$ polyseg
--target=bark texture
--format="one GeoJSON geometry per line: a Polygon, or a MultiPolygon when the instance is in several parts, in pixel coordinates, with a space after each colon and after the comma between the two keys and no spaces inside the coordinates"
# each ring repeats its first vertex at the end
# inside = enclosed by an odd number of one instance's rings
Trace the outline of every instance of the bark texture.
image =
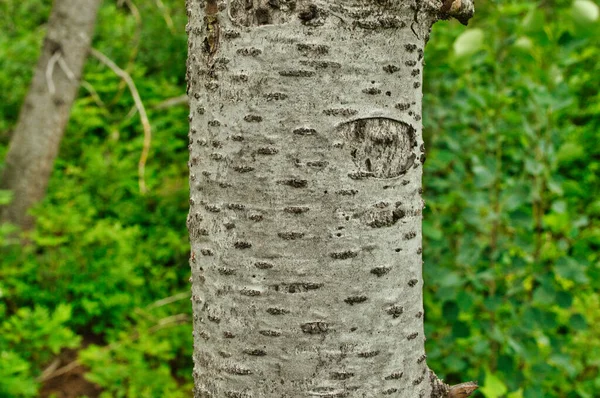
{"type": "Polygon", "coordinates": [[[369,0],[320,1],[290,0],[231,0],[227,2],[188,0],[189,32],[188,92],[190,99],[190,210],[188,221],[191,242],[192,294],[194,317],[195,397],[420,397],[445,396],[448,390],[428,369],[424,349],[422,289],[422,165],[425,160],[421,120],[423,50],[432,24],[440,17],[441,2],[369,0]]]}
{"type": "Polygon", "coordinates": [[[12,137],[0,186],[0,188],[13,191],[14,197],[12,203],[1,209],[1,220],[12,223],[26,229],[33,225],[33,218],[27,214],[29,208],[43,198],[64,131],[69,118],[71,108],[78,90],[82,70],[90,48],[97,13],[101,0],[56,0],[52,10],[43,47],[30,88],[20,112],[19,118],[12,137]]]}

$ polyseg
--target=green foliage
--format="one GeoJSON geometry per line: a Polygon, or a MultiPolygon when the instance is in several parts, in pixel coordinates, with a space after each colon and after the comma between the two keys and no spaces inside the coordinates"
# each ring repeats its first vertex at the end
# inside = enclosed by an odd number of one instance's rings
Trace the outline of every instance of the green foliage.
{"type": "MultiPolygon", "coordinates": [[[[598,6],[590,0],[560,1],[549,3],[510,0],[478,3],[476,18],[465,28],[452,21],[436,24],[426,51],[424,115],[426,148],[424,257],[428,365],[449,382],[480,380],[482,397],[594,397],[600,395],[600,301],[600,145],[599,50],[598,6]]],[[[182,105],[159,110],[155,105],[185,92],[185,9],[179,0],[164,0],[165,10],[154,1],[137,1],[141,25],[128,8],[106,0],[101,8],[94,46],[131,74],[146,105],[153,130],[151,151],[146,168],[147,195],[140,195],[137,170],[144,139],[142,128],[128,89],[109,69],[90,58],[84,73],[85,83],[75,104],[45,200],[34,211],[38,223],[25,249],[17,247],[10,225],[0,228],[0,397],[33,397],[39,395],[38,377],[55,358],[76,350],[88,380],[103,388],[103,397],[187,397],[191,389],[191,325],[187,281],[189,276],[186,216],[188,203],[187,160],[187,109],[182,105]]],[[[4,155],[37,58],[51,4],[49,0],[9,0],[0,3],[0,91],[0,160],[4,155]]],[[[0,204],[7,203],[11,195],[0,190],[0,204]]]]}
{"type": "Polygon", "coordinates": [[[424,178],[427,208],[424,215],[426,302],[426,330],[428,337],[428,364],[449,382],[479,379],[484,397],[592,397],[600,395],[598,356],[599,334],[592,326],[599,315],[598,290],[600,219],[598,212],[600,156],[599,103],[597,89],[599,82],[597,24],[590,24],[595,4],[582,0],[549,4],[511,1],[478,4],[477,16],[464,31],[454,23],[435,25],[426,53],[424,116],[426,145],[429,149],[424,178]]]}

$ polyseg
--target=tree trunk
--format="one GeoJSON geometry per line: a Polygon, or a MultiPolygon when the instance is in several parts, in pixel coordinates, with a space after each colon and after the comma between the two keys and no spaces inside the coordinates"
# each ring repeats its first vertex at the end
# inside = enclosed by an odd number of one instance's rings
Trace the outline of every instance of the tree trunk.
{"type": "Polygon", "coordinates": [[[27,214],[30,207],[43,198],[64,131],[69,117],[72,105],[77,93],[82,72],[90,47],[97,13],[101,0],[56,0],[52,10],[43,47],[30,88],[20,112],[19,119],[15,128],[6,159],[6,166],[0,182],[0,188],[13,191],[13,201],[1,210],[1,221],[9,222],[26,229],[33,227],[33,218],[27,214]]]}
{"type": "Polygon", "coordinates": [[[448,389],[427,367],[424,347],[422,289],[422,165],[425,159],[421,119],[423,50],[433,22],[451,13],[465,20],[472,12],[471,1],[445,8],[433,0],[394,1],[386,0],[321,1],[285,0],[230,0],[226,2],[188,0],[189,31],[188,92],[190,99],[190,211],[187,224],[190,232],[194,327],[195,397],[447,397],[448,389]]]}

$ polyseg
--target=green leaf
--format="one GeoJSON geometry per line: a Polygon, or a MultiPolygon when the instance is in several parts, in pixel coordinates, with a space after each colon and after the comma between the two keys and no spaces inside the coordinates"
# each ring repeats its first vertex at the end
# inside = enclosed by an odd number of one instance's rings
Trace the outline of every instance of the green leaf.
{"type": "Polygon", "coordinates": [[[484,41],[484,34],[483,30],[476,28],[467,30],[460,35],[455,41],[453,45],[454,52],[457,57],[464,57],[473,54],[482,49],[484,41]]]}
{"type": "Polygon", "coordinates": [[[577,0],[573,3],[571,11],[573,18],[575,22],[581,25],[588,25],[597,21],[600,13],[599,7],[593,2],[589,0],[577,0]]]}
{"type": "Polygon", "coordinates": [[[499,377],[492,373],[488,370],[486,370],[485,383],[480,389],[486,398],[499,398],[503,396],[508,391],[506,386],[499,377]]]}

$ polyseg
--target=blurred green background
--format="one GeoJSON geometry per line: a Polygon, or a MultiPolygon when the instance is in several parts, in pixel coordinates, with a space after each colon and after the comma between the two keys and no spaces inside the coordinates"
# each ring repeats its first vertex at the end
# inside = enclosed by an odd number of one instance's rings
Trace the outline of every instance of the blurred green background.
{"type": "MultiPolygon", "coordinates": [[[[424,120],[428,159],[425,165],[424,269],[428,365],[449,383],[477,379],[482,387],[476,395],[489,398],[600,397],[600,118],[600,34],[597,5],[590,0],[562,1],[480,1],[475,19],[466,28],[455,22],[439,22],[426,49],[424,120]]],[[[146,170],[147,196],[139,194],[137,166],[143,143],[143,131],[130,92],[113,72],[90,58],[45,200],[34,211],[38,222],[25,249],[11,239],[8,225],[0,228],[0,397],[189,397],[191,389],[192,348],[187,229],[187,110],[184,104],[163,108],[160,102],[185,94],[186,24],[184,4],[179,0],[137,0],[138,19],[125,2],[105,0],[100,12],[94,46],[132,74],[148,111],[153,130],[153,142],[146,170]]],[[[50,0],[1,0],[0,11],[0,167],[37,59],[51,5],[50,0]]],[[[7,192],[0,192],[0,203],[8,201],[7,192]]]]}

